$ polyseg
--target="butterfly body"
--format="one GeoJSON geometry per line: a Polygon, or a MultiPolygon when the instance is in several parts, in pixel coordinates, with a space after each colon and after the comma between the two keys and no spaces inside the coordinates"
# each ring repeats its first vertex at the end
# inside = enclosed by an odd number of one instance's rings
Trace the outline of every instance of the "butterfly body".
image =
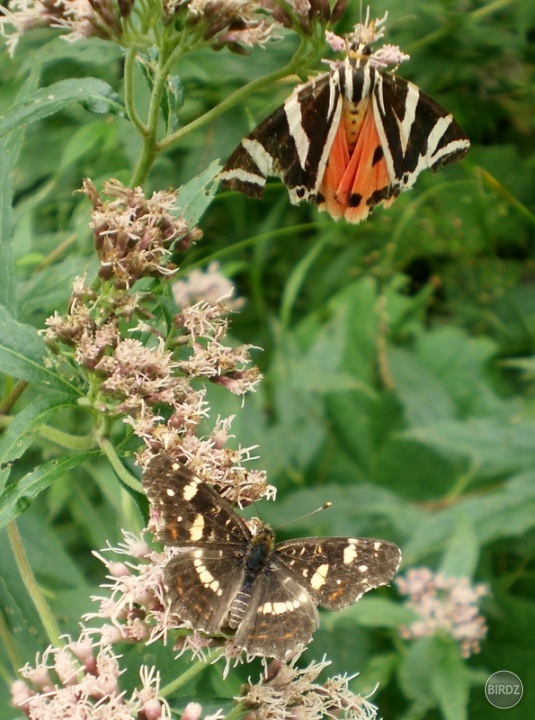
{"type": "Polygon", "coordinates": [[[289,98],[240,143],[225,165],[221,174],[223,186],[257,198],[262,197],[267,176],[279,176],[286,186],[293,204],[309,199],[335,219],[343,218],[350,223],[362,222],[377,204],[390,205],[401,192],[412,188],[419,173],[426,169],[434,169],[465,156],[469,146],[468,138],[450,114],[412,83],[384,70],[366,46],[348,54],[343,62],[333,63],[331,70],[297,87],[289,98]]]}
{"type": "Polygon", "coordinates": [[[389,582],[397,570],[401,556],[398,547],[386,541],[361,538],[305,538],[276,543],[273,530],[266,524],[257,522],[253,530],[213,488],[167,456],[159,455],[153,458],[143,476],[143,483],[157,515],[158,536],[163,543],[178,548],[164,569],[164,578],[172,611],[195,629],[211,634],[235,630],[234,643],[250,654],[283,659],[307,644],[319,622],[316,605],[337,611],[357,601],[364,592],[389,582]]]}

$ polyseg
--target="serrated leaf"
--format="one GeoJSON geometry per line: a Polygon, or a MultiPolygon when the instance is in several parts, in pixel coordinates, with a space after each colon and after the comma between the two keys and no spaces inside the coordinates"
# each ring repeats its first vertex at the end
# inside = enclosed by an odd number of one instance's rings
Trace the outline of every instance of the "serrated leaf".
{"type": "Polygon", "coordinates": [[[57,479],[73,468],[78,466],[88,460],[97,457],[100,453],[99,449],[75,454],[50,461],[39,466],[34,470],[23,477],[17,482],[10,485],[0,494],[0,529],[24,511],[35,497],[57,479]]]}
{"type": "Polygon", "coordinates": [[[404,558],[409,565],[419,562],[433,554],[444,550],[450,537],[459,512],[465,513],[470,520],[477,536],[478,545],[484,545],[504,537],[514,537],[519,536],[535,527],[535,473],[526,473],[512,478],[499,490],[460,500],[455,508],[449,508],[438,513],[430,513],[426,520],[422,519],[414,525],[415,531],[408,541],[404,543],[404,558]]]}
{"type": "Polygon", "coordinates": [[[38,121],[56,113],[74,103],[80,103],[90,112],[98,114],[110,113],[117,114],[124,114],[124,106],[121,99],[109,84],[97,78],[81,78],[75,79],[62,80],[50,86],[35,91],[30,98],[12,108],[0,118],[0,136],[4,135],[17,127],[38,121]]]}
{"type": "Polygon", "coordinates": [[[4,307],[0,305],[0,371],[17,378],[43,385],[73,394],[82,394],[65,379],[52,370],[46,368],[47,356],[47,351],[43,340],[34,327],[17,322],[4,307]]]}
{"type": "Polygon", "coordinates": [[[411,429],[399,434],[405,438],[409,438],[430,446],[448,456],[454,458],[465,458],[482,476],[499,476],[534,467],[535,463],[535,422],[529,418],[516,418],[486,417],[462,421],[440,422],[411,429]]]}
{"type": "Polygon", "coordinates": [[[388,353],[388,364],[394,383],[394,390],[402,406],[409,425],[426,427],[433,423],[452,419],[456,416],[454,404],[442,385],[430,370],[423,365],[408,351],[398,348],[389,348],[388,353]]]}
{"type": "Polygon", "coordinates": [[[177,214],[183,216],[189,227],[194,227],[211,203],[219,184],[219,175],[222,165],[218,160],[215,160],[202,172],[187,183],[179,188],[178,193],[177,206],[178,210],[177,214]]]}

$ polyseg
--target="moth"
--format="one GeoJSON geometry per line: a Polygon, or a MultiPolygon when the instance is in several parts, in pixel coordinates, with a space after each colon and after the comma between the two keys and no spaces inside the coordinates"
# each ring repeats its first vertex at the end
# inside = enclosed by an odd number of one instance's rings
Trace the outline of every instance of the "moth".
{"type": "Polygon", "coordinates": [[[217,491],[182,465],[163,453],[153,457],[143,475],[143,485],[152,504],[159,539],[166,545],[178,549],[165,566],[164,580],[172,612],[194,629],[210,634],[233,633],[235,645],[251,655],[284,659],[307,645],[319,623],[317,605],[333,610],[339,610],[354,603],[367,591],[390,582],[397,571],[401,558],[400,550],[395,544],[382,540],[363,538],[304,538],[276,543],[273,529],[258,520],[253,530],[217,491]]]}
{"type": "Polygon", "coordinates": [[[266,179],[270,176],[280,177],[288,190],[291,202],[311,201],[336,220],[343,218],[350,223],[361,223],[377,205],[390,206],[400,193],[412,188],[419,174],[426,169],[433,170],[464,157],[469,149],[469,140],[452,115],[412,83],[386,70],[388,65],[396,65],[409,58],[395,46],[387,45],[372,53],[369,43],[383,37],[384,19],[357,25],[351,39],[343,39],[328,33],[332,47],[339,50],[346,45],[345,61],[331,63],[331,70],[297,87],[288,99],[243,140],[226,162],[221,174],[223,186],[254,198],[262,198],[266,179]]]}

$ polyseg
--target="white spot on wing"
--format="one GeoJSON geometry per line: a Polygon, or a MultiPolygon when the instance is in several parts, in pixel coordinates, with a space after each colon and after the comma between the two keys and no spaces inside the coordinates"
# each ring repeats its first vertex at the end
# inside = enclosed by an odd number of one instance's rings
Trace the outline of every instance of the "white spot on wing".
{"type": "Polygon", "coordinates": [[[187,501],[191,501],[198,491],[197,482],[192,482],[184,487],[183,494],[183,498],[187,501]]]}
{"type": "Polygon", "coordinates": [[[343,556],[343,560],[344,564],[350,564],[356,559],[357,555],[356,542],[350,540],[348,546],[344,550],[343,556]]]}
{"type": "Polygon", "coordinates": [[[321,564],[318,568],[312,577],[310,582],[311,586],[314,590],[318,590],[325,584],[327,575],[329,570],[329,564],[321,564]]]}
{"type": "Polygon", "coordinates": [[[195,519],[190,529],[190,541],[196,542],[202,538],[204,529],[205,523],[204,517],[200,514],[198,514],[195,519]]]}

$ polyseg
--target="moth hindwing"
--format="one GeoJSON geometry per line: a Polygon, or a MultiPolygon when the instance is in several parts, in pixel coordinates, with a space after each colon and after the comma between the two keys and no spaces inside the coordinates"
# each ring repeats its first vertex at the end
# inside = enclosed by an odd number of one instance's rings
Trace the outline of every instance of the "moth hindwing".
{"type": "Polygon", "coordinates": [[[317,605],[337,611],[355,602],[368,590],[388,583],[396,573],[401,559],[399,547],[387,541],[363,538],[304,538],[275,544],[274,533],[268,525],[258,522],[254,532],[217,491],[167,455],[159,454],[151,460],[143,476],[143,484],[157,516],[158,536],[163,543],[180,549],[170,559],[163,573],[172,611],[192,628],[211,634],[233,630],[235,643],[249,654],[282,659],[306,646],[318,624],[317,605]]]}
{"type": "MultiPolygon", "coordinates": [[[[409,190],[424,169],[434,169],[464,157],[469,147],[468,138],[450,114],[411,82],[383,70],[384,61],[379,59],[379,53],[372,54],[368,46],[361,43],[349,53],[344,62],[333,64],[331,71],[298,86],[286,101],[243,140],[229,158],[222,171],[223,186],[257,198],[262,197],[267,176],[278,176],[286,186],[293,204],[309,199],[335,219],[343,218],[352,224],[365,220],[376,205],[389,206],[402,191],[409,190]]],[[[398,62],[408,57],[400,53],[394,54],[398,62]]]]}

